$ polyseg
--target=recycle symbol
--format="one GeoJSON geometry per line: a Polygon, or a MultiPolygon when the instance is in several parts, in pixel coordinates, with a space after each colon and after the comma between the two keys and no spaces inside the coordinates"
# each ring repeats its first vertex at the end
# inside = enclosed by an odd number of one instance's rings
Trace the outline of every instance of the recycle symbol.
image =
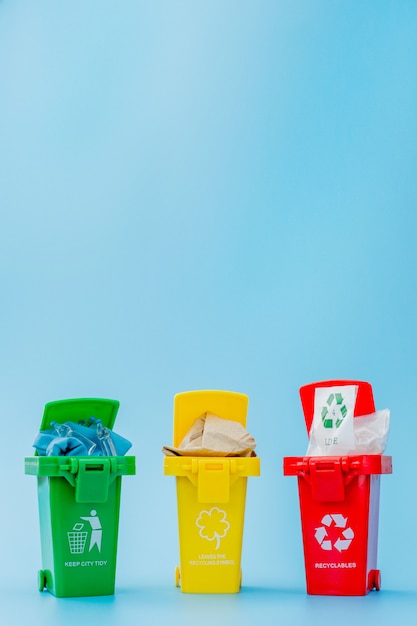
{"type": "Polygon", "coordinates": [[[341,425],[348,412],[346,407],[344,403],[343,397],[341,393],[331,393],[328,398],[326,405],[322,409],[321,414],[321,418],[325,429],[326,428],[333,428],[334,426],[337,428],[341,425]],[[335,416],[338,411],[338,417],[335,416]]]}
{"type": "Polygon", "coordinates": [[[340,552],[348,549],[354,537],[354,531],[349,527],[347,527],[348,517],[344,518],[342,514],[326,514],[321,521],[322,526],[315,528],[315,538],[323,550],[330,551],[334,547],[340,552]],[[334,525],[335,528],[342,529],[340,534],[334,542],[334,545],[328,537],[327,529],[334,525]]]}

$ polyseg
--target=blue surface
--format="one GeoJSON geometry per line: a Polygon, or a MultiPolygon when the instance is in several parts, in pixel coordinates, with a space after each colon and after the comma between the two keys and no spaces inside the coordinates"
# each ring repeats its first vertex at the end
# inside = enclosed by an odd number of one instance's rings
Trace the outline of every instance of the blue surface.
{"type": "Polygon", "coordinates": [[[415,623],[417,589],[413,519],[417,512],[413,475],[417,429],[414,412],[416,333],[417,4],[412,1],[271,1],[187,2],[0,0],[0,260],[3,513],[0,522],[2,612],[45,625],[99,617],[102,626],[126,619],[164,617],[172,624],[211,623],[244,625],[271,614],[295,624],[336,619],[340,623],[415,623]],[[394,458],[394,475],[382,477],[379,556],[383,590],[363,598],[313,598],[306,596],[296,480],[282,477],[282,456],[304,454],[308,444],[297,388],[312,381],[338,377],[368,380],[373,386],[377,408],[391,408],[392,424],[387,452],[394,458]],[[132,441],[138,475],[123,480],[116,597],[112,599],[60,600],[37,592],[36,574],[41,562],[35,480],[22,472],[47,401],[76,397],[110,397],[121,401],[115,430],[132,441]],[[249,394],[248,428],[257,440],[263,476],[249,480],[243,552],[243,591],[236,597],[189,597],[173,588],[174,568],[178,561],[175,480],[163,476],[161,446],[171,443],[173,394],[181,391],[212,388],[238,391],[249,394]],[[21,436],[11,444],[18,423],[21,436]]]}

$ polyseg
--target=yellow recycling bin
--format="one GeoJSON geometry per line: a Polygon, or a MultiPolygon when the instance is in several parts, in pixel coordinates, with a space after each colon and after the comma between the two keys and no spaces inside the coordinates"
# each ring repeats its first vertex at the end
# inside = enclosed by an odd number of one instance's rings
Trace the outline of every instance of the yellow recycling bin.
{"type": "MultiPolygon", "coordinates": [[[[176,586],[180,584],[182,592],[195,593],[238,593],[241,585],[241,557],[246,493],[247,477],[260,475],[260,461],[259,457],[166,456],[164,460],[164,474],[176,477],[177,488],[180,567],[176,567],[176,586]]],[[[239,393],[223,391],[193,391],[177,394],[174,399],[174,428],[173,445],[177,448],[197,418],[206,413],[210,413],[227,420],[232,420],[246,426],[248,396],[239,393]]]]}

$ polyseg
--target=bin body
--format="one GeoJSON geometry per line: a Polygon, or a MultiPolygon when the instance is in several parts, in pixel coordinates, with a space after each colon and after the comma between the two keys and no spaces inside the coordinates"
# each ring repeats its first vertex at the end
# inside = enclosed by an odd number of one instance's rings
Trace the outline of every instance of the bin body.
{"type": "MultiPolygon", "coordinates": [[[[164,474],[176,477],[180,563],[176,571],[176,583],[180,584],[182,593],[238,593],[241,585],[241,557],[246,497],[247,477],[260,474],[260,461],[258,457],[215,457],[182,456],[164,458],[164,474]]],[[[196,391],[179,394],[174,398],[174,445],[178,446],[194,421],[208,411],[225,419],[234,419],[246,425],[247,396],[226,391],[196,391]]]]}
{"type": "MultiPolygon", "coordinates": [[[[135,474],[135,458],[131,456],[34,456],[25,458],[25,474],[37,476],[42,563],[42,568],[39,572],[39,590],[46,589],[58,597],[68,597],[109,595],[114,594],[118,535],[121,485],[121,476],[135,474]]],[[[74,399],[65,401],[52,402],[46,405],[41,425],[41,430],[48,428],[52,419],[61,422],[94,416],[102,419],[106,426],[112,427],[117,412],[118,401],[97,399],[74,399]]]]}
{"type": "Polygon", "coordinates": [[[190,593],[236,593],[240,590],[241,580],[241,559],[247,480],[248,475],[260,475],[260,462],[258,458],[184,457],[166,457],[164,466],[165,474],[176,476],[177,490],[180,561],[179,575],[182,591],[190,593]]]}
{"type": "Polygon", "coordinates": [[[297,475],[299,494],[307,593],[318,595],[364,595],[375,588],[380,589],[380,575],[377,564],[380,474],[392,472],[391,457],[376,455],[361,455],[345,457],[288,457],[284,459],[284,475],[297,475]]]}
{"type": "Polygon", "coordinates": [[[37,475],[40,529],[41,537],[42,569],[39,573],[39,589],[45,588],[57,597],[108,595],[114,594],[121,484],[121,475],[135,473],[135,457],[76,457],[27,457],[26,462],[26,473],[37,475]]]}
{"type": "MultiPolygon", "coordinates": [[[[364,455],[291,457],[284,458],[284,475],[298,476],[298,484],[307,589],[308,594],[337,595],[364,595],[371,590],[380,588],[380,573],[377,567],[378,522],[379,516],[380,475],[392,473],[392,457],[376,454],[364,455]]],[[[375,413],[375,406],[372,388],[369,382],[354,380],[327,380],[308,384],[300,387],[300,395],[307,431],[310,432],[315,410],[315,392],[318,387],[328,387],[338,391],[343,398],[343,386],[356,385],[357,393],[353,414],[354,418],[375,413]]],[[[337,420],[329,427],[329,436],[337,427],[337,420]]]]}

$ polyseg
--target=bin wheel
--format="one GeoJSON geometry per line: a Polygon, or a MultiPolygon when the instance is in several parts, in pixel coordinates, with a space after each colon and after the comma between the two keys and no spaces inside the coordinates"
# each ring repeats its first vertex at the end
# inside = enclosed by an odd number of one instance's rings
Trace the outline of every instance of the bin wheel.
{"type": "Polygon", "coordinates": [[[381,574],[380,570],[370,570],[368,576],[368,591],[372,591],[374,589],[378,591],[381,589],[381,574]]]}
{"type": "Polygon", "coordinates": [[[39,570],[38,573],[38,588],[40,592],[44,591],[44,590],[46,586],[46,578],[45,573],[43,570],[39,570]]]}
{"type": "Polygon", "coordinates": [[[178,587],[179,587],[180,581],[180,568],[177,566],[176,565],[175,572],[175,586],[178,587]]]}

